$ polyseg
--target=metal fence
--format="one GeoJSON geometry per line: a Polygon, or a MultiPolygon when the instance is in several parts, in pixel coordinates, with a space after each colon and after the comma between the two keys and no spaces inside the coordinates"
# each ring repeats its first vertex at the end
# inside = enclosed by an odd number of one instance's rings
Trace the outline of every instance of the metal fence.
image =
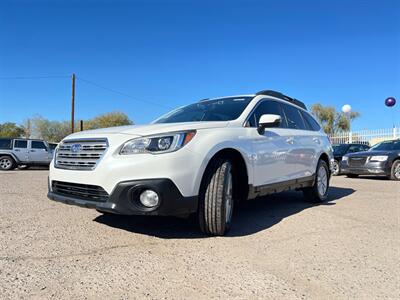
{"type": "Polygon", "coordinates": [[[338,143],[359,143],[366,144],[371,146],[381,141],[393,139],[400,138],[400,127],[395,127],[393,128],[382,129],[374,130],[366,130],[349,132],[345,132],[330,136],[331,141],[333,144],[338,143]]]}

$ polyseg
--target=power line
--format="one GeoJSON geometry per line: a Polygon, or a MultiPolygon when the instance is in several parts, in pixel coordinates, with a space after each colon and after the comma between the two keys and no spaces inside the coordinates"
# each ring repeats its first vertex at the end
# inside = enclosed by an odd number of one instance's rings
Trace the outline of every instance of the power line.
{"type": "Polygon", "coordinates": [[[33,79],[42,79],[59,78],[68,78],[71,76],[65,75],[61,75],[57,76],[25,76],[7,77],[0,77],[0,80],[16,80],[33,79]]]}
{"type": "Polygon", "coordinates": [[[137,98],[137,97],[132,96],[123,92],[117,91],[117,90],[106,87],[92,81],[77,76],[76,78],[79,80],[87,83],[97,87],[108,91],[117,94],[130,98],[136,101],[142,102],[153,105],[166,108],[169,109],[173,108],[171,107],[166,105],[151,101],[137,98]]]}

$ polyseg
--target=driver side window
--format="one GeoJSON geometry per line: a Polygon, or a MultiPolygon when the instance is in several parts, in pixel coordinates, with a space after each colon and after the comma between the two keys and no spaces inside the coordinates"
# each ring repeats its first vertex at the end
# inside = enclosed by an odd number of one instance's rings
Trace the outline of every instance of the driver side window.
{"type": "Polygon", "coordinates": [[[259,120],[262,115],[265,114],[273,114],[281,116],[281,123],[279,127],[280,128],[285,128],[286,126],[286,120],[280,103],[272,100],[264,100],[259,104],[255,110],[250,116],[246,124],[246,127],[258,127],[259,120]]]}

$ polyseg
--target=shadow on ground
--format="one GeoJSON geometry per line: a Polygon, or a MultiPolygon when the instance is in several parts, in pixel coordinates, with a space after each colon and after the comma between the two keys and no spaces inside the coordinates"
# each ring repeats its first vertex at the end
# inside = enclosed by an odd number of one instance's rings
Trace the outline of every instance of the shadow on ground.
{"type": "MultiPolygon", "coordinates": [[[[286,192],[261,198],[243,203],[237,208],[233,217],[233,222],[232,227],[227,236],[232,237],[250,235],[269,228],[278,223],[285,218],[298,213],[306,209],[312,208],[319,205],[335,205],[335,202],[355,192],[354,189],[347,188],[331,187],[329,200],[322,204],[313,204],[305,201],[301,192],[286,192]]],[[[107,215],[100,215],[93,221],[109,226],[132,232],[154,236],[161,238],[203,238],[208,236],[201,233],[194,216],[188,219],[169,217],[145,216],[129,216],[107,215]]]]}

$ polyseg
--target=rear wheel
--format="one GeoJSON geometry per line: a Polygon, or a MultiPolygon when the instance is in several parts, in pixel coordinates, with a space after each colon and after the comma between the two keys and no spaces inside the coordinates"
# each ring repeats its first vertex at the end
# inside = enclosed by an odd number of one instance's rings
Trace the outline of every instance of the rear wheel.
{"type": "Polygon", "coordinates": [[[328,197],[329,183],[329,171],[327,163],[321,159],[320,160],[317,167],[314,184],[312,187],[306,188],[303,191],[305,198],[310,201],[316,203],[320,203],[326,201],[328,197]]]}
{"type": "Polygon", "coordinates": [[[0,170],[7,171],[7,170],[11,170],[15,168],[15,162],[13,158],[9,156],[1,156],[0,159],[0,170]]]}
{"type": "Polygon", "coordinates": [[[352,178],[356,178],[360,175],[356,174],[347,174],[347,177],[352,178]]]}
{"type": "Polygon", "coordinates": [[[233,194],[233,187],[232,164],[229,160],[223,159],[217,159],[207,173],[200,193],[198,217],[201,230],[206,234],[223,236],[229,229],[231,224],[234,203],[233,194]]]}
{"type": "Polygon", "coordinates": [[[335,159],[332,165],[332,175],[335,176],[339,175],[340,173],[340,165],[338,161],[336,160],[335,159]]]}
{"type": "Polygon", "coordinates": [[[393,180],[400,180],[400,160],[396,160],[392,165],[391,171],[391,175],[390,178],[393,180]]]}

